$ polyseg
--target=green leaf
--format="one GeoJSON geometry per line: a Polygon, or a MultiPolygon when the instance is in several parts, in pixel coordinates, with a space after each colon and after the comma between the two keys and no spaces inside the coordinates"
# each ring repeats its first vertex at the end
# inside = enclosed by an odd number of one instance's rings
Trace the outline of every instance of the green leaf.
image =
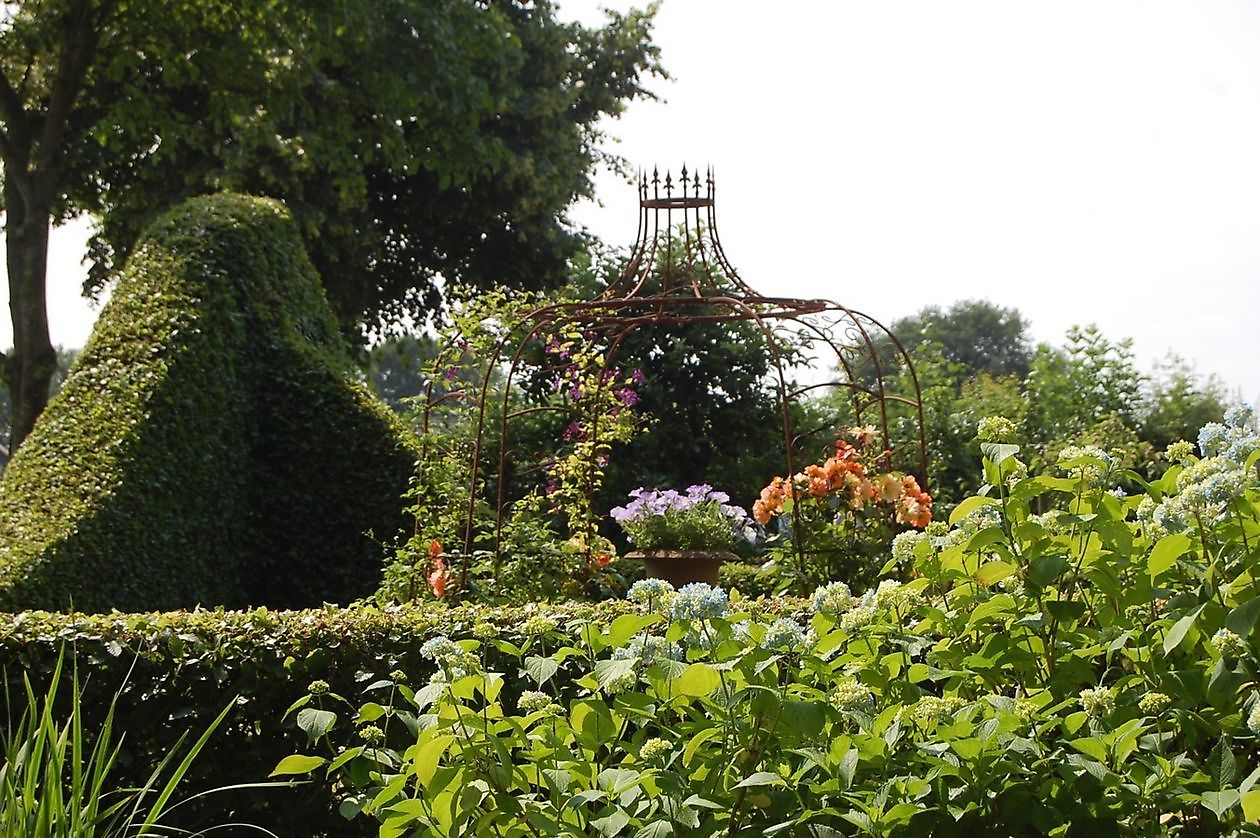
{"type": "Polygon", "coordinates": [[[952,526],[967,517],[970,513],[983,506],[998,506],[998,502],[992,499],[978,496],[971,496],[959,503],[952,512],[949,518],[949,522],[952,526]]]}
{"type": "Polygon", "coordinates": [[[1226,627],[1233,631],[1241,637],[1246,638],[1250,635],[1260,615],[1260,595],[1234,608],[1226,618],[1226,627]]]}
{"type": "Polygon", "coordinates": [[[1158,541],[1147,559],[1147,570],[1152,581],[1171,568],[1180,557],[1190,548],[1191,541],[1184,533],[1174,533],[1165,536],[1158,541]]]}
{"type": "Polygon", "coordinates": [[[620,807],[614,807],[608,815],[590,820],[589,823],[598,833],[606,838],[612,838],[620,833],[631,822],[629,817],[620,807]]]}
{"type": "Polygon", "coordinates": [[[1163,647],[1165,655],[1169,654],[1182,643],[1203,608],[1201,605],[1178,620],[1169,631],[1164,640],[1163,647]]]}
{"type": "Polygon", "coordinates": [[[980,449],[983,456],[988,459],[995,465],[1000,465],[1004,462],[1017,454],[1020,450],[1020,446],[1007,443],[998,443],[984,442],[980,444],[980,449]]]}
{"type": "Polygon", "coordinates": [[[530,655],[525,659],[524,672],[530,676],[540,686],[555,675],[560,667],[559,663],[551,658],[530,655]]]}
{"type": "Polygon", "coordinates": [[[1220,791],[1212,791],[1204,792],[1201,796],[1201,801],[1205,807],[1220,819],[1224,819],[1226,812],[1240,802],[1240,795],[1236,789],[1225,789],[1220,791]]]}
{"type": "Polygon", "coordinates": [[[1260,823],[1260,790],[1252,790],[1243,794],[1241,798],[1241,803],[1246,820],[1250,823],[1260,823]]]}
{"type": "Polygon", "coordinates": [[[682,761],[684,767],[690,767],[695,757],[697,750],[706,742],[718,738],[722,735],[722,729],[716,726],[710,726],[702,729],[698,732],[688,741],[683,750],[682,761]]]}
{"type": "Polygon", "coordinates": [[[708,664],[698,662],[692,664],[679,676],[670,682],[670,687],[675,693],[680,695],[700,697],[709,695],[720,685],[721,681],[719,674],[713,667],[708,664]]]}
{"type": "Polygon", "coordinates": [[[1089,756],[1098,761],[1104,763],[1107,761],[1107,746],[1099,739],[1095,737],[1086,737],[1068,741],[1068,744],[1085,755],[1089,756]]]}
{"type": "Polygon", "coordinates": [[[638,659],[613,659],[596,662],[593,672],[594,676],[601,687],[605,687],[609,684],[622,678],[634,672],[638,659]]]}
{"type": "Polygon", "coordinates": [[[661,618],[657,615],[624,614],[614,619],[610,626],[608,642],[611,647],[621,647],[631,638],[646,628],[659,622],[661,618]]]}
{"type": "Polygon", "coordinates": [[[1210,753],[1208,759],[1208,767],[1212,777],[1218,789],[1224,790],[1235,782],[1237,771],[1237,764],[1227,737],[1222,735],[1210,753]]]}
{"type": "Polygon", "coordinates": [[[298,755],[291,755],[282,759],[272,771],[269,776],[273,777],[277,776],[306,774],[328,762],[325,758],[316,756],[298,755]]]}
{"type": "Polygon", "coordinates": [[[438,734],[420,744],[414,749],[411,771],[417,779],[422,787],[427,786],[432,780],[437,770],[440,759],[445,752],[454,742],[456,737],[451,734],[438,734]]]}
{"type": "Polygon", "coordinates": [[[1059,555],[1048,555],[1036,557],[1030,561],[1028,579],[1035,584],[1044,587],[1049,585],[1063,573],[1068,568],[1068,561],[1066,557],[1059,555]]]}
{"type": "Polygon", "coordinates": [[[782,785],[786,783],[781,776],[776,773],[768,772],[756,772],[736,784],[733,788],[740,788],[773,785],[782,785]]]}
{"type": "Polygon", "coordinates": [[[1002,561],[992,561],[981,565],[974,578],[981,585],[988,587],[1012,575],[1017,571],[1017,567],[1010,563],[1002,561]]]}
{"type": "Polygon", "coordinates": [[[644,826],[636,832],[634,838],[664,838],[673,834],[673,827],[666,821],[654,821],[644,826]]]}
{"type": "Polygon", "coordinates": [[[309,707],[305,707],[298,712],[296,722],[298,727],[307,734],[308,742],[314,742],[331,730],[337,721],[337,716],[335,712],[309,707]]]}

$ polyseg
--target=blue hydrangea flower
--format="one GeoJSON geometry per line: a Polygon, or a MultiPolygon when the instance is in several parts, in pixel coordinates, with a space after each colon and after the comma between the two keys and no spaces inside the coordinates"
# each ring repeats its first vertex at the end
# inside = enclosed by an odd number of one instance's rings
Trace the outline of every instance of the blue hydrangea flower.
{"type": "Polygon", "coordinates": [[[670,602],[670,618],[676,620],[702,620],[722,617],[727,614],[729,599],[724,589],[713,587],[705,583],[696,582],[686,585],[679,589],[670,602]]]}
{"type": "Polygon", "coordinates": [[[761,645],[765,650],[780,652],[789,652],[798,651],[805,643],[805,630],[793,620],[780,617],[767,627],[761,645]]]}

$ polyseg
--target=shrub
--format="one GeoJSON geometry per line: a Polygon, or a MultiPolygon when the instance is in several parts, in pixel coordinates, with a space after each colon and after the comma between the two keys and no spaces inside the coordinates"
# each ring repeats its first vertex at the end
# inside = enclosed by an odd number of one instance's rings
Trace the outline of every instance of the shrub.
{"type": "MultiPolygon", "coordinates": [[[[523,646],[528,637],[521,630],[531,616],[543,616],[561,626],[586,618],[604,625],[628,609],[617,601],[593,605],[559,604],[536,607],[448,607],[430,602],[420,607],[332,607],[300,611],[213,611],[97,614],[34,612],[0,615],[0,664],[17,696],[26,673],[37,692],[46,690],[62,646],[75,647],[81,671],[92,673],[81,689],[82,723],[89,729],[101,729],[111,704],[115,704],[113,729],[125,732],[116,766],[119,786],[142,787],[155,765],[187,732],[204,730],[222,709],[227,696],[238,696],[232,714],[188,773],[180,796],[185,799],[203,790],[264,780],[277,762],[296,746],[294,721],[280,722],[285,710],[315,682],[325,681],[333,692],[348,696],[399,669],[417,682],[427,680],[434,667],[418,654],[425,641],[439,634],[460,636],[491,629],[512,645],[523,646]]],[[[291,788],[221,792],[182,804],[166,822],[188,829],[205,828],[231,819],[266,827],[283,836],[376,834],[361,824],[347,824],[337,813],[337,800],[329,788],[307,784],[291,788]]],[[[348,739],[355,732],[354,718],[341,716],[329,734],[348,739]]],[[[492,667],[506,668],[509,658],[490,658],[492,667]]]]}
{"type": "Polygon", "coordinates": [[[414,462],[397,420],[358,383],[319,284],[286,211],[274,201],[221,194],[189,201],[155,223],[133,255],[71,375],[11,464],[0,488],[0,607],[104,610],[169,608],[199,604],[295,606],[347,601],[372,591],[380,577],[383,549],[369,538],[390,539],[404,524],[401,507],[414,462]]]}
{"type": "Polygon", "coordinates": [[[639,581],[628,596],[642,609],[606,623],[532,620],[522,627],[525,643],[475,631],[431,639],[421,650],[438,669],[424,682],[405,670],[370,686],[357,702],[326,690],[293,708],[310,744],[276,765],[277,776],[315,772],[343,792],[342,813],[377,821],[383,835],[531,834],[724,835],[1260,835],[1260,579],[1260,440],[1243,411],[1202,433],[1198,460],[1182,445],[1177,464],[1139,498],[1117,492],[1115,458],[1089,445],[1066,449],[1051,473],[1030,476],[1015,444],[983,441],[985,486],[942,523],[900,535],[884,572],[905,568],[912,581],[886,578],[859,595],[838,580],[816,590],[809,615],[757,613],[749,603],[698,583],[675,592],[660,580],[639,581]],[[323,731],[324,716],[357,718],[362,725],[354,739],[323,731]],[[508,689],[524,678],[528,693],[508,689]]]}

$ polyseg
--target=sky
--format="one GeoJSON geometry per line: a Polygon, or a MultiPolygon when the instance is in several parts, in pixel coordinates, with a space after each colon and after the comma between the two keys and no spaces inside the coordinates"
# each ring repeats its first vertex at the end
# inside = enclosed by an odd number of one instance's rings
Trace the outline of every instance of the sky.
{"type": "MultiPolygon", "coordinates": [[[[634,168],[714,168],[718,221],[725,252],[747,283],[767,294],[831,299],[887,323],[928,306],[979,298],[1017,309],[1030,321],[1033,338],[1057,344],[1072,324],[1096,323],[1111,339],[1131,338],[1140,368],[1148,372],[1170,352],[1192,361],[1201,375],[1217,374],[1233,394],[1260,402],[1260,16],[1260,4],[1245,2],[1010,2],[849,2],[845,0],[663,0],[653,35],[672,80],[649,83],[662,100],[634,102],[620,119],[606,123],[615,150],[634,168]]],[[[85,225],[53,231],[49,299],[54,343],[82,345],[96,313],[78,295],[85,225]]],[[[596,201],[575,206],[570,217],[612,244],[630,246],[637,223],[637,192],[611,172],[598,174],[596,201]]],[[[559,0],[560,16],[596,25],[601,6],[625,12],[632,2],[559,0]]],[[[0,317],[0,341],[11,341],[8,319],[0,317]]]]}

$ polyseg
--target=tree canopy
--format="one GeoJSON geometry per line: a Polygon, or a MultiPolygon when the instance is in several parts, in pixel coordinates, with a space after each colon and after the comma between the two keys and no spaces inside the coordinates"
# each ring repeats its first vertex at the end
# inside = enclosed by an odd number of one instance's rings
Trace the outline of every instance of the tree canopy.
{"type": "Polygon", "coordinates": [[[987,373],[991,375],[1025,375],[1029,370],[1032,357],[1026,321],[1018,310],[999,306],[984,300],[965,300],[954,303],[947,311],[933,305],[892,323],[891,330],[909,351],[928,341],[938,344],[945,360],[962,365],[968,375],[987,373]]]}
{"type": "Polygon", "coordinates": [[[14,403],[14,440],[23,438],[46,402],[49,376],[55,365],[44,302],[48,225],[85,211],[98,217],[89,286],[99,289],[123,261],[142,229],[162,211],[191,195],[228,188],[283,199],[291,208],[344,332],[352,335],[408,315],[423,315],[439,302],[438,279],[475,286],[493,281],[534,287],[558,283],[577,240],[561,216],[575,197],[589,192],[591,169],[601,160],[599,120],[646,93],[641,78],[660,69],[649,37],[652,11],[612,14],[602,28],[560,22],[549,2],[445,0],[265,0],[255,3],[95,0],[30,0],[7,5],[0,26],[0,158],[4,166],[4,208],[15,343],[6,365],[14,403]]]}

